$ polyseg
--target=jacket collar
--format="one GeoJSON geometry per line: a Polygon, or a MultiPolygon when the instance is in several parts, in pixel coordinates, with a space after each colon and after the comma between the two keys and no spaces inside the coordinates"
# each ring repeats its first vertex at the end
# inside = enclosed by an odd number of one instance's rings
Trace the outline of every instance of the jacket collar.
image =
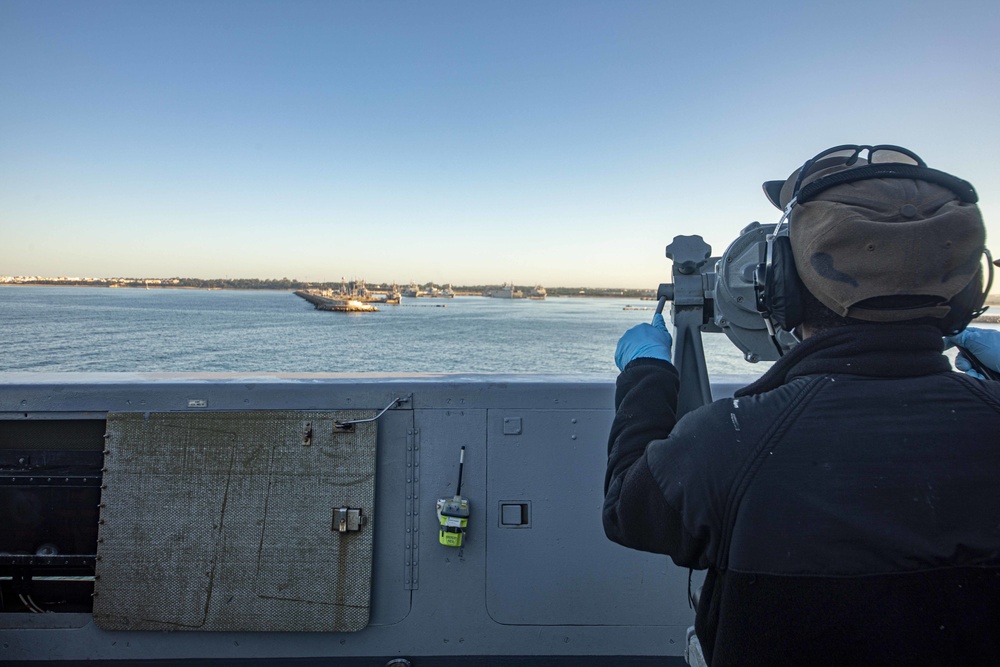
{"type": "Polygon", "coordinates": [[[827,330],[808,338],[780,359],[757,381],[735,392],[736,397],[752,395],[776,388],[799,376],[831,373],[890,378],[912,377],[950,371],[950,361],[943,354],[944,342],[940,331],[931,326],[879,325],[853,325],[827,330]]]}

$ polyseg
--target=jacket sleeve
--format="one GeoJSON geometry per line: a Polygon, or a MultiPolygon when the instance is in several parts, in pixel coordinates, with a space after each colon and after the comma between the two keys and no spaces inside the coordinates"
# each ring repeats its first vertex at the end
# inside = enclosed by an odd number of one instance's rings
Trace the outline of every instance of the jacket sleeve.
{"type": "Polygon", "coordinates": [[[607,538],[627,547],[675,556],[684,539],[680,514],[666,502],[662,490],[652,475],[646,454],[647,446],[652,442],[666,438],[675,426],[679,379],[676,368],[668,362],[656,359],[641,358],[631,362],[618,377],[615,397],[616,411],[609,439],[603,522],[607,538]]]}

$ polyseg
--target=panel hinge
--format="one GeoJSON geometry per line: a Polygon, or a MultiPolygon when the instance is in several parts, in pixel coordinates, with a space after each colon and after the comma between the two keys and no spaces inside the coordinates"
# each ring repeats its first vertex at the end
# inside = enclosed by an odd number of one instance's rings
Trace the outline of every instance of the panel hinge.
{"type": "Polygon", "coordinates": [[[404,587],[408,590],[418,589],[419,528],[419,480],[420,450],[419,429],[411,429],[407,433],[406,472],[406,503],[404,555],[405,566],[404,573],[404,587]]]}

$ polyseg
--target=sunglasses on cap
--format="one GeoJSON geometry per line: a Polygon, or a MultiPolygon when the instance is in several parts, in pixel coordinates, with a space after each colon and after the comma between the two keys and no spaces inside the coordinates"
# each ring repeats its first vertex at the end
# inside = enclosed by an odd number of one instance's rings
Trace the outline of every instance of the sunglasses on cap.
{"type": "MultiPolygon", "coordinates": [[[[865,171],[864,177],[889,176],[903,176],[907,170],[920,170],[922,174],[927,172],[926,163],[918,156],[908,149],[893,145],[840,145],[825,150],[806,161],[793,175],[796,180],[785,204],[781,204],[782,192],[788,184],[788,180],[767,181],[762,186],[768,199],[779,209],[786,210],[789,204],[802,201],[817,191],[826,188],[817,188],[813,182],[804,186],[805,180],[823,170],[838,166],[855,167],[860,159],[866,168],[849,176],[843,176],[846,182],[861,176],[865,171]]],[[[946,187],[954,189],[954,183],[944,183],[946,187]]],[[[821,177],[820,181],[827,181],[827,177],[821,177]]],[[[910,173],[909,177],[919,177],[910,173]]]]}
{"type": "MultiPolygon", "coordinates": [[[[784,212],[773,233],[778,233],[797,204],[834,185],[864,178],[883,176],[903,176],[916,177],[910,170],[920,170],[922,174],[929,171],[923,159],[908,149],[893,145],[859,145],[845,144],[826,149],[806,161],[798,171],[788,202],[783,208],[780,201],[786,181],[770,181],[764,183],[764,191],[770,201],[784,212]],[[834,167],[846,167],[850,169],[831,175],[823,176],[804,186],[803,184],[808,177],[834,167]],[[865,158],[858,169],[852,169],[862,158],[863,153],[865,158]]],[[[959,180],[947,174],[948,179],[959,180]]],[[[946,186],[951,187],[950,181],[946,186]]]]}
{"type": "Polygon", "coordinates": [[[863,153],[867,152],[867,164],[892,163],[908,164],[920,167],[927,167],[926,163],[916,154],[905,148],[893,145],[840,145],[823,151],[805,162],[799,171],[791,196],[794,200],[800,190],[804,179],[816,171],[837,165],[852,166],[857,163],[863,153]]]}

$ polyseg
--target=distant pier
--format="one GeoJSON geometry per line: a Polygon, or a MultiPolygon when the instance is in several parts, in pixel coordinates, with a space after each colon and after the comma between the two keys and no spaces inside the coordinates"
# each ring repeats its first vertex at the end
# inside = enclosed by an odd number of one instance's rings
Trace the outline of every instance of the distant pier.
{"type": "Polygon", "coordinates": [[[294,294],[313,304],[317,310],[322,310],[340,312],[377,312],[378,308],[371,303],[364,302],[354,299],[340,299],[327,297],[304,290],[297,290],[294,294]]]}

